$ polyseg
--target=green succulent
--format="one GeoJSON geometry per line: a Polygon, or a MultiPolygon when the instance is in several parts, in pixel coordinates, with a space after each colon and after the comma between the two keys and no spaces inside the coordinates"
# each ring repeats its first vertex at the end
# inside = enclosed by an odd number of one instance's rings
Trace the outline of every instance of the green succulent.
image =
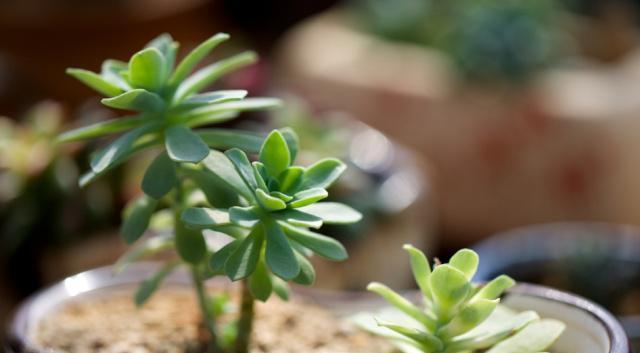
{"type": "Polygon", "coordinates": [[[479,351],[489,353],[533,353],[545,351],[564,331],[564,324],[556,320],[542,319],[533,311],[516,313],[499,306],[502,293],[516,283],[504,274],[483,285],[476,285],[471,282],[479,262],[478,255],[472,250],[464,249],[457,252],[447,264],[435,264],[433,271],[423,252],[409,245],[405,245],[405,249],[409,254],[413,273],[424,302],[423,307],[419,307],[384,285],[379,283],[371,283],[367,289],[378,294],[410,318],[401,324],[384,321],[378,321],[379,328],[384,330],[375,332],[388,336],[408,352],[441,353],[474,352],[479,351]]]}
{"type": "MultiPolygon", "coordinates": [[[[176,57],[179,44],[167,34],[159,36],[125,62],[111,59],[104,61],[100,73],[74,68],[66,70],[69,74],[105,96],[100,102],[106,106],[116,109],[136,112],[135,114],[86,126],[62,134],[58,139],[62,142],[94,138],[118,133],[122,134],[105,147],[95,153],[91,161],[91,171],[80,180],[83,185],[126,160],[134,154],[146,148],[158,145],[164,146],[164,150],[151,165],[169,174],[172,165],[168,160],[181,163],[198,163],[208,155],[210,147],[233,147],[226,143],[235,139],[241,141],[254,136],[242,131],[218,129],[194,132],[195,127],[232,120],[242,111],[270,108],[280,105],[279,100],[268,98],[246,98],[247,90],[223,90],[200,92],[225,74],[255,62],[257,56],[252,52],[245,52],[208,65],[192,73],[197,66],[215,47],[229,38],[227,34],[221,33],[213,36],[198,46],[176,65],[176,57]]],[[[143,183],[143,190],[150,196],[157,199],[170,191],[169,184],[143,183]]],[[[144,178],[153,179],[154,175],[150,172],[144,178]]]]}
{"type": "Polygon", "coordinates": [[[273,289],[273,281],[279,286],[278,295],[283,293],[281,280],[291,280],[302,285],[311,285],[315,278],[315,272],[307,257],[314,253],[331,260],[341,261],[347,258],[346,249],[337,241],[311,230],[319,228],[324,224],[344,224],[358,221],[361,217],[358,212],[343,204],[331,202],[318,202],[328,196],[327,188],[345,171],[345,165],[337,159],[325,158],[306,168],[292,165],[296,157],[297,145],[295,138],[286,139],[282,132],[274,129],[261,146],[258,161],[251,162],[244,152],[238,149],[230,149],[224,153],[212,152],[203,162],[204,166],[222,182],[242,196],[242,205],[225,209],[189,208],[182,215],[182,220],[192,227],[220,230],[234,236],[234,240],[213,254],[210,259],[210,267],[215,271],[223,272],[233,280],[248,278],[253,295],[260,300],[268,299],[273,289]],[[247,231],[242,234],[228,231],[229,227],[241,227],[247,231]]]}

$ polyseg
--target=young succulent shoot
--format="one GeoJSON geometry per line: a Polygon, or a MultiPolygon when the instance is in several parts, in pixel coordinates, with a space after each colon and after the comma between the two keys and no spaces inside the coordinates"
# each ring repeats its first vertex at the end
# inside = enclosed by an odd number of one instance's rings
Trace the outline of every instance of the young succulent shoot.
{"type": "Polygon", "coordinates": [[[507,312],[506,308],[499,307],[500,296],[515,283],[509,276],[502,275],[483,285],[472,284],[472,280],[479,262],[478,255],[472,250],[464,249],[459,251],[445,264],[436,263],[432,269],[424,253],[410,245],[405,245],[404,249],[408,252],[413,273],[422,296],[423,306],[419,307],[381,283],[371,283],[367,289],[376,293],[409,318],[401,323],[397,323],[377,320],[378,327],[371,330],[388,337],[408,352],[441,353],[474,352],[499,353],[533,353],[542,352],[551,346],[564,330],[564,324],[556,320],[542,319],[533,311],[514,313],[498,318],[498,311],[507,312]]]}
{"type": "Polygon", "coordinates": [[[242,196],[242,205],[225,209],[189,208],[182,215],[182,220],[192,228],[217,230],[230,235],[235,239],[211,256],[209,264],[214,272],[224,273],[233,281],[248,279],[248,287],[254,298],[264,301],[274,292],[284,299],[288,297],[285,280],[304,285],[312,285],[315,279],[315,270],[307,258],[313,253],[328,259],[339,261],[347,258],[347,251],[338,241],[311,230],[320,228],[324,224],[344,224],[356,222],[361,218],[361,214],[346,205],[333,202],[319,202],[328,196],[327,188],[336,181],[346,168],[342,162],[333,158],[323,159],[306,168],[293,165],[297,150],[297,141],[294,135],[273,130],[260,148],[258,161],[250,162],[246,153],[238,149],[230,149],[223,153],[213,151],[202,163],[212,173],[218,176],[218,180],[242,196]],[[245,232],[226,232],[241,227],[245,232]]]}

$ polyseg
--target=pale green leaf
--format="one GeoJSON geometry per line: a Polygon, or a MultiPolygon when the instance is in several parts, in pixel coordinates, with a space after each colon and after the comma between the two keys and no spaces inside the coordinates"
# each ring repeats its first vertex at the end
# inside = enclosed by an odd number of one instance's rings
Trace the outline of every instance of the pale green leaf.
{"type": "Polygon", "coordinates": [[[115,96],[121,94],[123,90],[103,77],[93,72],[86,70],[80,69],[70,68],[66,70],[66,73],[74,77],[86,85],[103,94],[110,97],[115,96]]]}
{"type": "Polygon", "coordinates": [[[101,103],[112,108],[145,112],[158,112],[162,110],[165,104],[161,97],[154,93],[141,88],[137,88],[118,95],[111,98],[105,98],[101,100],[101,103]]]}
{"type": "Polygon", "coordinates": [[[261,148],[259,155],[260,161],[263,163],[267,170],[268,174],[274,177],[278,177],[291,163],[291,157],[287,143],[281,132],[277,130],[273,130],[264,142],[261,148]]]}
{"type": "Polygon", "coordinates": [[[129,81],[132,86],[154,92],[159,92],[163,86],[167,78],[167,63],[161,52],[155,48],[150,47],[140,51],[133,55],[129,62],[129,81]]]}
{"type": "Polygon", "coordinates": [[[170,79],[170,83],[172,86],[177,84],[186,78],[202,59],[208,55],[217,45],[229,39],[229,35],[225,33],[218,33],[199,45],[188,54],[179,64],[170,79]]]}
{"type": "Polygon", "coordinates": [[[346,169],[346,165],[338,159],[332,158],[327,158],[319,161],[308,167],[303,176],[302,189],[319,188],[323,188],[325,189],[332,185],[342,174],[346,169]]]}
{"type": "Polygon", "coordinates": [[[328,193],[325,189],[317,188],[312,188],[314,189],[309,189],[296,193],[293,200],[289,202],[288,206],[292,208],[304,207],[312,204],[327,197],[328,197],[328,193]]]}
{"type": "Polygon", "coordinates": [[[313,232],[304,228],[293,226],[284,222],[279,222],[287,234],[291,239],[319,255],[331,260],[340,261],[344,260],[348,258],[347,252],[343,245],[335,239],[313,232]]]}
{"type": "Polygon", "coordinates": [[[300,273],[300,266],[288,241],[282,229],[277,223],[271,221],[263,224],[266,235],[266,258],[267,264],[273,273],[282,278],[288,280],[295,278],[300,273]]]}
{"type": "Polygon", "coordinates": [[[209,148],[200,138],[200,137],[188,128],[181,125],[175,125],[165,131],[165,146],[168,154],[171,159],[178,162],[197,163],[203,160],[209,153],[209,148]]]}
{"type": "Polygon", "coordinates": [[[342,203],[330,202],[320,202],[297,208],[298,211],[313,215],[322,219],[325,224],[348,224],[360,221],[362,217],[361,213],[350,207],[342,203]]]}

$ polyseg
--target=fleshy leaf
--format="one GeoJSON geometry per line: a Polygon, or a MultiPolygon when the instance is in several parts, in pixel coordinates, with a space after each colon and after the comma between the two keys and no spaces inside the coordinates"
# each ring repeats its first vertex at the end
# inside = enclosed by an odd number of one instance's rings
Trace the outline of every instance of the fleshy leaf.
{"type": "Polygon", "coordinates": [[[299,146],[299,140],[298,136],[293,129],[289,128],[289,127],[279,129],[287,143],[288,148],[290,153],[290,158],[292,164],[295,160],[298,152],[299,146]]]}
{"type": "Polygon", "coordinates": [[[429,283],[438,314],[444,318],[450,318],[451,315],[465,299],[471,290],[471,285],[464,274],[457,269],[447,264],[443,264],[435,267],[429,279],[429,283]]]}
{"type": "Polygon", "coordinates": [[[302,183],[303,177],[305,170],[303,167],[295,166],[291,166],[284,171],[279,177],[280,185],[280,191],[285,192],[293,192],[297,191],[299,187],[302,183]]]}
{"type": "Polygon", "coordinates": [[[209,153],[209,148],[200,138],[200,137],[188,128],[181,125],[175,125],[166,130],[165,135],[165,144],[169,157],[173,160],[178,162],[197,163],[203,160],[209,153]]]}
{"type": "Polygon", "coordinates": [[[177,221],[175,227],[175,241],[176,249],[181,258],[187,263],[196,264],[201,262],[207,256],[207,247],[203,236],[200,230],[189,229],[182,221],[177,221]]]}
{"type": "Polygon", "coordinates": [[[294,254],[293,250],[280,226],[276,222],[270,221],[263,224],[266,235],[266,258],[267,264],[273,273],[282,278],[288,280],[295,278],[300,273],[300,267],[294,254]]]}
{"type": "Polygon", "coordinates": [[[270,195],[265,192],[261,189],[257,189],[255,194],[258,202],[263,208],[272,211],[282,210],[287,207],[286,203],[279,198],[270,195]]]}
{"type": "Polygon", "coordinates": [[[119,87],[110,82],[100,75],[90,71],[81,69],[70,68],[66,70],[66,73],[74,77],[86,85],[103,94],[110,97],[115,96],[120,94],[124,91],[119,87]]]}
{"type": "Polygon", "coordinates": [[[358,211],[344,204],[333,202],[320,202],[297,208],[298,211],[313,215],[322,219],[325,224],[348,224],[357,222],[361,220],[362,216],[358,211]]]}
{"type": "Polygon", "coordinates": [[[252,231],[235,249],[228,258],[225,264],[225,272],[232,281],[236,281],[250,276],[255,270],[261,253],[264,236],[261,227],[255,227],[252,231]]]}
{"type": "Polygon", "coordinates": [[[248,200],[254,200],[253,192],[249,188],[242,178],[237,172],[234,165],[228,157],[223,153],[215,150],[211,150],[208,156],[204,159],[202,163],[208,171],[214,174],[222,181],[226,183],[243,197],[248,200]]]}
{"type": "Polygon", "coordinates": [[[226,211],[216,209],[202,208],[192,207],[194,208],[189,208],[184,211],[181,216],[182,221],[194,228],[214,228],[217,226],[222,226],[230,224],[229,215],[226,211]]]}
{"type": "Polygon", "coordinates": [[[283,222],[278,222],[284,229],[288,236],[293,240],[307,248],[313,251],[317,254],[331,260],[340,261],[344,260],[348,258],[347,251],[341,243],[334,239],[308,230],[303,228],[293,226],[283,222]]]}
{"type": "Polygon", "coordinates": [[[254,63],[257,59],[256,53],[251,52],[244,52],[209,65],[199,70],[189,77],[184,80],[178,87],[174,99],[175,102],[179,102],[188,96],[201,90],[210,85],[216,80],[224,75],[237,69],[254,63]]]}
{"type": "Polygon", "coordinates": [[[195,94],[185,100],[176,107],[176,109],[186,109],[225,102],[232,101],[236,101],[245,98],[248,93],[246,90],[222,90],[218,91],[206,92],[199,94],[195,94]]]}
{"type": "Polygon", "coordinates": [[[57,139],[61,143],[98,137],[113,133],[115,133],[137,127],[147,121],[140,116],[135,116],[133,117],[125,117],[111,120],[103,121],[87,126],[82,127],[62,133],[57,139]]]}
{"type": "Polygon", "coordinates": [[[144,49],[133,55],[129,63],[129,81],[134,87],[141,88],[149,91],[158,92],[163,86],[167,78],[167,63],[161,52],[155,48],[151,47],[144,49]]]}
{"type": "Polygon", "coordinates": [[[218,33],[199,45],[188,54],[179,64],[173,74],[170,80],[170,85],[175,85],[185,79],[203,58],[207,56],[217,45],[229,39],[229,35],[225,33],[218,33]]]}
{"type": "Polygon", "coordinates": [[[294,208],[302,207],[310,205],[329,196],[328,193],[325,189],[317,188],[313,189],[309,189],[299,192],[294,195],[294,199],[288,204],[289,207],[294,208]]]}
{"type": "Polygon", "coordinates": [[[534,353],[544,351],[552,345],[562,333],[565,328],[564,324],[555,320],[545,319],[530,324],[514,335],[497,344],[486,352],[489,353],[534,353]]]}
{"type": "Polygon", "coordinates": [[[224,268],[226,262],[230,256],[240,244],[242,242],[239,240],[234,240],[221,248],[212,255],[209,260],[209,268],[214,272],[223,272],[224,268]]]}
{"type": "Polygon", "coordinates": [[[273,290],[273,285],[266,266],[264,261],[259,261],[255,270],[249,279],[249,288],[251,292],[255,299],[265,302],[270,296],[273,290]]]}
{"type": "Polygon", "coordinates": [[[300,272],[297,277],[293,279],[294,282],[303,285],[309,286],[314,283],[316,278],[316,274],[314,269],[312,265],[305,257],[300,254],[296,252],[295,254],[298,262],[300,266],[300,272]]]}
{"type": "Polygon", "coordinates": [[[367,290],[375,293],[379,295],[399,310],[416,320],[427,328],[431,330],[435,329],[435,324],[434,320],[412,303],[400,295],[383,284],[374,282],[367,285],[367,290]]]}
{"type": "Polygon", "coordinates": [[[141,259],[155,254],[162,251],[170,249],[173,247],[173,240],[171,236],[165,234],[161,234],[150,238],[140,245],[129,250],[121,256],[113,266],[114,270],[113,269],[114,274],[122,273],[129,265],[141,259]]]}
{"type": "Polygon", "coordinates": [[[161,97],[156,94],[139,88],[131,90],[110,98],[105,98],[100,101],[105,105],[112,108],[145,112],[157,112],[163,109],[165,104],[161,97]]]}
{"type": "Polygon", "coordinates": [[[263,140],[262,136],[256,133],[241,130],[223,129],[215,129],[201,129],[197,131],[198,134],[209,147],[221,150],[224,150],[232,148],[237,148],[248,153],[255,153],[259,152],[263,140]]]}
{"type": "Polygon", "coordinates": [[[124,220],[121,227],[121,233],[124,239],[128,244],[132,244],[143,235],[147,228],[152,215],[157,205],[157,201],[145,195],[138,198],[128,205],[124,213],[124,220]]]}
{"type": "Polygon", "coordinates": [[[429,277],[431,274],[431,268],[427,259],[423,252],[412,246],[407,244],[403,247],[405,251],[407,251],[410,257],[410,261],[413,275],[415,280],[423,295],[427,298],[431,298],[431,292],[429,282],[429,277]]]}
{"type": "Polygon", "coordinates": [[[474,296],[473,300],[480,299],[495,299],[501,296],[503,292],[514,285],[515,285],[515,281],[507,275],[501,275],[488,283],[481,288],[474,296]]]}
{"type": "Polygon", "coordinates": [[[298,209],[287,209],[277,212],[273,213],[273,215],[276,219],[287,222],[295,226],[304,227],[308,227],[317,229],[321,227],[323,223],[323,219],[312,214],[303,212],[298,209]]]}
{"type": "Polygon", "coordinates": [[[346,165],[339,160],[334,158],[328,158],[317,162],[307,168],[306,172],[304,174],[302,186],[303,189],[318,188],[323,188],[325,189],[332,185],[342,174],[346,169],[346,165]]]}
{"type": "Polygon", "coordinates": [[[271,280],[273,288],[273,290],[276,294],[280,298],[285,301],[289,299],[289,287],[287,283],[285,281],[278,277],[274,275],[270,275],[271,280]]]}
{"type": "Polygon", "coordinates": [[[280,131],[274,130],[269,135],[263,144],[259,156],[260,160],[266,168],[269,175],[276,177],[280,175],[291,163],[291,157],[287,143],[280,131]]]}
{"type": "Polygon", "coordinates": [[[146,171],[143,178],[141,186],[143,191],[148,195],[156,199],[159,199],[166,195],[176,185],[177,179],[176,169],[174,163],[164,151],[156,157],[146,171]]]}
{"type": "Polygon", "coordinates": [[[154,126],[147,125],[143,125],[128,132],[122,135],[105,147],[97,152],[92,158],[90,163],[92,171],[99,174],[109,168],[132,150],[133,146],[137,139],[154,128],[154,126]]]}
{"type": "Polygon", "coordinates": [[[225,154],[228,158],[233,164],[235,168],[238,173],[242,178],[248,187],[253,190],[258,189],[258,185],[254,173],[253,168],[246,154],[242,151],[238,149],[234,148],[225,152],[225,154]]]}
{"type": "Polygon", "coordinates": [[[180,263],[175,261],[169,263],[165,265],[157,272],[150,278],[142,282],[135,295],[135,304],[139,307],[143,305],[155,292],[158,288],[160,284],[180,263]]]}
{"type": "Polygon", "coordinates": [[[496,307],[499,301],[497,300],[479,299],[462,308],[462,310],[442,329],[441,334],[446,337],[453,337],[464,333],[472,329],[480,324],[489,317],[496,307]]]}
{"type": "Polygon", "coordinates": [[[378,325],[385,327],[418,343],[421,349],[425,352],[440,352],[443,348],[443,344],[441,340],[433,334],[415,329],[402,326],[382,321],[378,321],[378,325]]]}
{"type": "Polygon", "coordinates": [[[249,228],[253,227],[260,220],[259,215],[256,211],[256,206],[249,207],[231,207],[229,210],[229,217],[232,222],[241,226],[249,228]]]}
{"type": "Polygon", "coordinates": [[[479,262],[479,258],[477,254],[473,251],[469,249],[461,249],[454,254],[450,259],[449,264],[464,273],[467,279],[470,281],[476,272],[479,262]]]}

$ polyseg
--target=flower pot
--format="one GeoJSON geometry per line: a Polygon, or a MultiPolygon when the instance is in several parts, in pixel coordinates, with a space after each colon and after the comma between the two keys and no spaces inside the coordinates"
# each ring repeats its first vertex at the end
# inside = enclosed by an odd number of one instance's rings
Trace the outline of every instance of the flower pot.
{"type": "MultiPolygon", "coordinates": [[[[543,317],[556,318],[566,323],[567,329],[553,348],[558,352],[567,353],[631,353],[625,334],[620,325],[613,316],[603,309],[585,299],[549,288],[532,285],[519,285],[507,293],[503,301],[509,307],[520,310],[537,310],[543,317]]],[[[6,349],[7,353],[37,353],[47,351],[35,346],[30,335],[37,324],[65,301],[80,295],[92,293],[107,293],[111,289],[130,286],[144,278],[157,266],[147,263],[141,263],[133,266],[121,276],[113,277],[111,267],[100,268],[69,277],[63,281],[38,293],[24,302],[17,310],[8,330],[8,337],[6,349]]],[[[301,288],[297,295],[325,307],[341,317],[346,317],[365,310],[377,309],[385,304],[370,293],[326,292],[301,288]]],[[[184,273],[176,272],[165,281],[167,286],[184,286],[188,284],[188,278],[184,273]]],[[[229,285],[224,281],[213,281],[217,285],[229,285]]]]}
{"type": "Polygon", "coordinates": [[[640,347],[640,229],[632,226],[601,223],[576,222],[572,223],[557,223],[528,226],[500,233],[478,244],[474,248],[482,259],[477,275],[478,280],[488,280],[498,274],[506,273],[517,280],[546,285],[577,293],[604,306],[620,318],[637,351],[640,347]]]}

